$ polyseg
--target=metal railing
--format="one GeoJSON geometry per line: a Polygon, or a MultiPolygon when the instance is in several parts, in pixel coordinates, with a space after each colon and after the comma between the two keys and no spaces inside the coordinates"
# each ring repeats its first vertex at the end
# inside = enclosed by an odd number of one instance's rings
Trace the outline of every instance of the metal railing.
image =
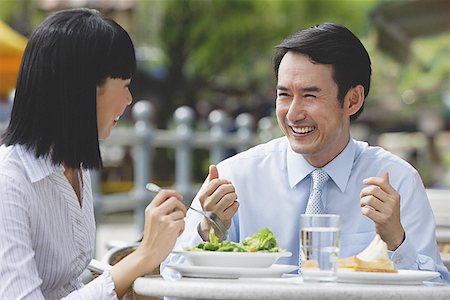
{"type": "MultiPolygon", "coordinates": [[[[91,171],[92,186],[96,216],[97,218],[103,214],[123,210],[134,210],[136,224],[143,229],[145,207],[152,199],[154,195],[145,190],[146,183],[152,181],[154,177],[152,173],[154,163],[152,154],[156,148],[170,148],[175,150],[175,175],[173,188],[182,193],[185,200],[190,201],[200,186],[193,181],[193,167],[192,163],[193,151],[197,149],[208,149],[211,163],[217,163],[226,157],[227,150],[232,149],[242,151],[252,146],[269,140],[281,134],[271,118],[267,117],[260,119],[256,127],[251,115],[247,113],[240,114],[235,120],[230,120],[223,111],[217,110],[211,112],[208,119],[210,127],[208,131],[194,131],[194,112],[192,108],[182,106],[175,110],[173,117],[175,125],[174,129],[168,130],[155,129],[152,120],[154,109],[150,102],[141,99],[132,107],[132,115],[135,122],[133,127],[118,127],[113,129],[109,138],[100,142],[102,150],[114,147],[130,147],[132,156],[134,185],[133,189],[128,192],[107,194],[102,193],[100,187],[100,175],[98,171],[91,171]],[[234,121],[235,132],[230,132],[231,121],[234,121]]],[[[450,193],[448,189],[442,190],[426,189],[437,220],[438,229],[443,229],[446,233],[444,240],[449,239],[448,235],[450,206],[450,193]]],[[[0,123],[0,134],[6,127],[6,123],[0,123]]]]}
{"type": "Polygon", "coordinates": [[[157,148],[172,148],[175,152],[175,176],[173,188],[183,194],[184,199],[191,200],[200,186],[193,181],[192,173],[193,168],[192,163],[194,149],[204,149],[209,150],[209,158],[212,163],[217,163],[226,157],[227,150],[232,149],[239,151],[245,150],[254,145],[271,139],[280,134],[276,129],[271,118],[261,118],[255,131],[255,123],[251,115],[247,113],[241,113],[234,121],[236,132],[229,132],[231,121],[223,111],[217,110],[210,112],[208,120],[211,128],[204,132],[194,130],[194,112],[192,108],[183,106],[175,110],[173,117],[175,128],[171,130],[165,130],[155,129],[152,123],[154,108],[150,102],[141,100],[132,107],[132,115],[135,122],[134,127],[118,127],[113,130],[109,138],[101,142],[101,148],[122,146],[132,148],[134,188],[130,191],[123,193],[104,194],[100,193],[100,177],[98,172],[91,172],[95,209],[98,216],[104,213],[121,210],[132,207],[135,212],[135,220],[141,229],[144,225],[144,208],[152,199],[153,195],[145,190],[146,183],[152,181],[153,151],[157,148]]]}
{"type": "MultiPolygon", "coordinates": [[[[183,106],[175,110],[173,117],[176,127],[172,130],[155,129],[152,120],[154,112],[153,106],[149,101],[141,100],[132,107],[132,115],[135,122],[133,127],[116,127],[111,132],[111,136],[100,143],[102,151],[112,147],[130,147],[133,161],[133,170],[134,186],[131,191],[108,194],[102,194],[100,186],[100,172],[91,170],[92,187],[96,217],[115,211],[134,209],[135,213],[135,220],[140,228],[143,228],[144,220],[144,209],[154,196],[145,189],[146,183],[152,181],[153,151],[157,148],[172,148],[175,152],[175,178],[173,188],[183,194],[185,200],[190,201],[195,194],[200,185],[193,182],[192,172],[193,168],[192,163],[194,149],[208,149],[211,163],[217,163],[226,157],[227,150],[232,149],[241,151],[261,142],[267,141],[280,134],[276,129],[271,118],[261,118],[255,131],[255,122],[249,113],[242,113],[234,120],[235,132],[230,132],[231,121],[223,111],[219,110],[212,111],[208,117],[210,129],[203,132],[194,130],[194,118],[195,114],[192,108],[183,106]]],[[[0,123],[0,134],[6,127],[6,123],[0,123]]]]}

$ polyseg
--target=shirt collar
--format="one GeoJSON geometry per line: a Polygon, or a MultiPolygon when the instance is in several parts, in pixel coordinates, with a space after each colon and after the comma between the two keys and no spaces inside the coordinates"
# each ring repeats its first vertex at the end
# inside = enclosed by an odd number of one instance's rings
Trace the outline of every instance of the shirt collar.
{"type": "Polygon", "coordinates": [[[24,145],[16,145],[19,156],[23,163],[26,172],[32,183],[39,181],[55,172],[58,169],[63,167],[61,166],[56,166],[52,163],[50,158],[48,156],[36,158],[35,154],[31,151],[27,150],[24,145]]]}
{"type": "Polygon", "coordinates": [[[294,152],[288,142],[287,147],[287,168],[289,184],[292,189],[296,184],[304,179],[308,174],[312,172],[315,168],[308,163],[301,154],[294,152]]]}
{"type": "Polygon", "coordinates": [[[355,142],[351,137],[349,142],[342,152],[338,156],[325,166],[323,168],[330,176],[342,192],[344,192],[346,188],[350,175],[352,169],[355,156],[356,148],[355,142]]]}
{"type": "MultiPolygon", "coordinates": [[[[330,162],[321,169],[326,171],[342,192],[344,192],[348,181],[353,164],[355,153],[355,141],[350,138],[349,142],[342,152],[330,162]]],[[[293,151],[288,143],[287,156],[287,167],[289,184],[292,189],[297,183],[301,181],[312,172],[315,168],[306,161],[303,156],[293,151]]]]}

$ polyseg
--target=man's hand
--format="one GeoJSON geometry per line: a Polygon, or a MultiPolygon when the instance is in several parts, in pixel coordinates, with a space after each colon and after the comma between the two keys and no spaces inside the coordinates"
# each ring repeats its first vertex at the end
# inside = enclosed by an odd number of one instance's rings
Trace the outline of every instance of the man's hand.
{"type": "Polygon", "coordinates": [[[362,214],[373,220],[376,226],[376,231],[380,236],[382,240],[386,242],[389,250],[394,251],[401,245],[405,237],[405,232],[400,220],[400,194],[389,184],[389,175],[386,171],[381,177],[370,177],[363,180],[363,184],[368,185],[362,189],[360,195],[360,202],[362,214]]]}
{"type": "MultiPolygon", "coordinates": [[[[239,206],[234,187],[230,181],[223,179],[219,179],[218,169],[214,164],[209,167],[208,184],[199,196],[199,201],[204,211],[209,211],[215,213],[223,222],[228,229],[231,225],[231,221],[239,206]]],[[[208,241],[209,239],[209,231],[212,226],[215,230],[220,239],[223,239],[211,223],[210,221],[204,218],[201,223],[200,234],[203,240],[208,241]]]]}

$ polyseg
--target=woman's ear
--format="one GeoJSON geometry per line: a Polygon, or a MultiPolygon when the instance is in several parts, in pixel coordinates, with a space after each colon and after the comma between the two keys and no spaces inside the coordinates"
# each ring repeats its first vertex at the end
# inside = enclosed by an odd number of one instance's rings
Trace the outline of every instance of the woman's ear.
{"type": "Polygon", "coordinates": [[[346,110],[347,114],[350,116],[354,114],[359,111],[359,110],[363,104],[365,99],[364,92],[364,87],[361,85],[357,85],[357,86],[350,88],[345,97],[344,102],[344,110],[346,110]]]}

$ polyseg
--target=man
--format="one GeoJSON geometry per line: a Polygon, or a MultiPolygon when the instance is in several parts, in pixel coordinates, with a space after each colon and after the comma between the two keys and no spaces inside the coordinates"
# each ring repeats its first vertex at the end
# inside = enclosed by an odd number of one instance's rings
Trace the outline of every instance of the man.
{"type": "MultiPolygon", "coordinates": [[[[229,227],[228,240],[241,241],[263,227],[268,227],[276,236],[280,247],[292,252],[292,257],[280,259],[279,263],[298,264],[299,246],[299,215],[305,212],[312,183],[310,172],[316,169],[324,170],[329,178],[322,190],[321,207],[325,213],[340,215],[342,220],[340,257],[354,256],[366,247],[377,233],[387,244],[390,257],[397,269],[431,270],[440,272],[442,281],[450,281],[450,275],[443,265],[436,245],[434,217],[422,182],[418,173],[412,166],[398,157],[378,147],[371,147],[367,143],[353,140],[350,134],[350,122],[358,117],[362,110],[370,87],[371,65],[369,56],[359,39],[344,26],[333,24],[324,24],[297,32],[277,46],[274,63],[277,85],[276,112],[278,123],[284,133],[283,137],[252,148],[211,167],[209,176],[192,205],[216,213],[229,227]]],[[[212,224],[189,212],[185,232],[177,242],[178,246],[193,245],[208,239],[207,233],[212,224]]],[[[172,256],[167,260],[171,263],[181,263],[181,257],[172,256]]]]}

